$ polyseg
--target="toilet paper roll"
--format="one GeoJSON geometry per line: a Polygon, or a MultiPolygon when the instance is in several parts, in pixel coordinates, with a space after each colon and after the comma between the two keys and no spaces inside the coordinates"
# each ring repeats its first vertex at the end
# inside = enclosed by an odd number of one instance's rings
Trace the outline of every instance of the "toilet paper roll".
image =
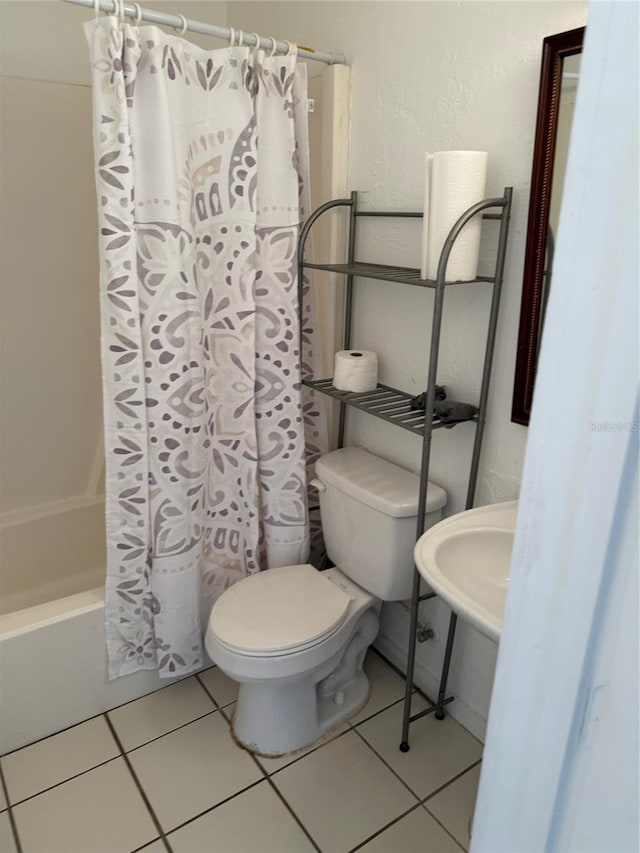
{"type": "Polygon", "coordinates": [[[364,392],[374,390],[377,386],[377,375],[378,365],[376,352],[363,350],[348,350],[336,352],[335,359],[333,386],[338,390],[352,392],[364,392]]]}
{"type": "MultiPolygon", "coordinates": [[[[445,240],[456,221],[468,208],[485,197],[486,177],[488,154],[482,151],[443,151],[434,153],[430,173],[430,195],[428,225],[427,278],[436,280],[439,259],[445,240]]],[[[481,219],[479,215],[466,225],[458,237],[450,254],[445,277],[447,281],[472,280],[476,277],[481,233],[481,219]]]]}

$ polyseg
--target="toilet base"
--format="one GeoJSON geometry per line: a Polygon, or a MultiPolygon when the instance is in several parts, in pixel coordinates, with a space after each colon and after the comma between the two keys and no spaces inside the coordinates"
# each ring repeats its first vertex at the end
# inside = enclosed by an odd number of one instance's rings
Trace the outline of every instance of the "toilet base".
{"type": "Polygon", "coordinates": [[[273,656],[255,656],[231,649],[219,642],[209,624],[205,642],[211,658],[225,674],[239,683],[239,692],[232,723],[232,734],[237,743],[255,754],[271,757],[287,755],[309,746],[362,708],[369,697],[369,683],[363,668],[364,656],[379,631],[379,601],[355,585],[335,569],[327,580],[336,584],[349,594],[350,602],[346,618],[338,628],[316,644],[273,656]]]}
{"type": "Polygon", "coordinates": [[[369,699],[370,687],[366,674],[361,670],[350,683],[336,692],[335,696],[317,696],[317,685],[309,680],[275,687],[268,684],[242,683],[232,723],[232,735],[238,744],[254,754],[265,757],[278,757],[296,752],[309,746],[363,708],[369,699]]]}
{"type": "Polygon", "coordinates": [[[232,725],[235,739],[243,746],[254,753],[272,757],[289,754],[312,744],[327,732],[358,712],[365,704],[369,695],[369,681],[362,668],[366,652],[378,633],[379,621],[375,607],[368,607],[351,623],[352,633],[342,649],[310,670],[301,678],[246,681],[241,682],[232,725]]]}

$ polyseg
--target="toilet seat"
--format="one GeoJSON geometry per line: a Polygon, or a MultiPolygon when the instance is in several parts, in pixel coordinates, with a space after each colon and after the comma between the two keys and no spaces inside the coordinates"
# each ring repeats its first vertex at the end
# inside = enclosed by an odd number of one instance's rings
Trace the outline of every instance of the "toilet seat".
{"type": "Polygon", "coordinates": [[[209,622],[209,631],[221,645],[240,654],[259,657],[270,657],[297,652],[319,643],[337,630],[344,621],[352,598],[310,565],[304,564],[271,569],[248,577],[228,589],[213,606],[209,622]]]}

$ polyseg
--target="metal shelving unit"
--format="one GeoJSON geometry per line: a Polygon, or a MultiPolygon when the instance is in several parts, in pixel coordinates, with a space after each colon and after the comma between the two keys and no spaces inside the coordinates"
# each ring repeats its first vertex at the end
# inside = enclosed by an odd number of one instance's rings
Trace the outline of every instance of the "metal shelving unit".
{"type": "MultiPolygon", "coordinates": [[[[460,217],[451,230],[442,249],[435,280],[422,279],[418,269],[359,262],[355,260],[357,222],[360,217],[388,217],[421,218],[420,212],[358,210],[357,192],[348,198],[332,200],[321,206],[309,217],[301,231],[298,250],[298,300],[301,319],[304,269],[314,269],[346,275],[343,342],[343,349],[351,349],[354,278],[372,279],[434,289],[434,301],[425,413],[411,409],[410,404],[413,395],[379,383],[375,391],[364,393],[343,392],[333,388],[331,378],[319,380],[302,378],[305,385],[340,401],[338,445],[343,447],[347,407],[351,406],[406,429],[422,438],[420,486],[416,540],[424,531],[427,488],[433,430],[453,424],[444,424],[433,414],[444,296],[447,287],[490,285],[493,289],[477,415],[469,423],[475,424],[475,431],[465,508],[473,507],[485,421],[503,274],[513,188],[507,187],[502,197],[486,199],[471,207],[460,217]],[[466,224],[476,216],[499,222],[496,259],[493,276],[479,276],[472,281],[446,282],[446,270],[449,256],[457,238],[466,224]],[[306,242],[312,226],[325,212],[338,207],[349,207],[350,213],[347,262],[343,264],[324,264],[305,261],[304,254],[306,242]]],[[[427,714],[434,713],[437,719],[444,719],[444,707],[454,700],[447,694],[447,683],[457,619],[455,613],[451,615],[437,700],[424,710],[412,716],[411,708],[419,602],[435,597],[434,591],[420,596],[420,574],[415,570],[412,596],[405,700],[400,751],[409,751],[409,724],[427,714]]]]}

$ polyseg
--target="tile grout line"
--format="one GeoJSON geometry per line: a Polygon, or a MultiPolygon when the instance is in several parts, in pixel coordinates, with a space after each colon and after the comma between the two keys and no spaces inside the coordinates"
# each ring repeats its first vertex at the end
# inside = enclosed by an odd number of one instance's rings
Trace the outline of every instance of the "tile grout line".
{"type": "MultiPolygon", "coordinates": [[[[173,728],[160,735],[155,736],[149,740],[125,750],[123,746],[123,752],[129,754],[134,752],[159,740],[184,728],[217,712],[218,712],[219,708],[212,708],[211,710],[173,728]]],[[[113,725],[112,721],[109,722],[113,725]]]]}
{"type": "MultiPolygon", "coordinates": [[[[168,842],[168,837],[179,830],[201,818],[237,797],[262,783],[264,779],[259,779],[216,803],[168,830],[165,834],[167,838],[163,839],[168,842]]],[[[152,843],[147,841],[147,844],[152,843]]]]}
{"type": "Polygon", "coordinates": [[[34,799],[39,796],[55,789],[70,781],[74,780],[94,770],[104,766],[116,760],[122,756],[117,754],[86,769],[70,776],[22,799],[11,805],[16,806],[21,805],[34,799]]]}
{"type": "MultiPolygon", "coordinates": [[[[216,707],[216,709],[222,712],[224,708],[234,703],[230,702],[225,705],[221,705],[215,698],[208,688],[199,677],[199,674],[196,674],[195,677],[200,686],[205,693],[214,704],[216,707]]],[[[222,714],[224,715],[227,720],[226,715],[222,714]]]]}
{"type": "Polygon", "coordinates": [[[421,806],[427,813],[440,827],[465,853],[467,853],[467,848],[458,841],[452,833],[444,824],[441,820],[428,810],[424,804],[425,803],[421,803],[421,806]]]}
{"type": "MultiPolygon", "coordinates": [[[[452,833],[444,824],[438,816],[436,815],[428,808],[427,801],[429,801],[446,788],[453,784],[469,772],[474,768],[482,763],[482,759],[479,760],[451,780],[445,785],[435,791],[427,797],[420,803],[427,812],[440,826],[461,848],[466,853],[468,850],[452,833]]],[[[473,819],[473,811],[471,816],[473,819]]]]}
{"type": "Polygon", "coordinates": [[[438,788],[421,800],[421,804],[425,805],[429,799],[430,800],[452,784],[457,781],[477,766],[481,764],[483,759],[480,758],[467,767],[443,785],[438,788]]]}
{"type": "MultiPolygon", "coordinates": [[[[262,774],[262,777],[257,784],[266,780],[267,782],[308,839],[318,853],[322,853],[311,834],[276,786],[271,780],[271,777],[255,756],[247,750],[247,752],[251,757],[262,774]]],[[[226,721],[230,729],[231,727],[231,718],[225,712],[223,708],[220,708],[220,712],[226,721]]],[[[202,686],[215,702],[215,701],[203,683],[202,686]]],[[[231,731],[228,736],[231,737],[231,731]]]]}
{"type": "Polygon", "coordinates": [[[453,777],[440,787],[423,799],[419,798],[411,788],[366,739],[354,727],[354,730],[362,740],[386,766],[402,783],[418,800],[418,804],[427,810],[428,813],[456,843],[460,846],[460,844],[446,827],[442,824],[438,818],[429,811],[425,803],[429,799],[439,793],[451,784],[459,779],[475,766],[481,763],[482,759],[478,760],[453,777]]]}
{"type": "Polygon", "coordinates": [[[115,741],[121,752],[121,756],[123,759],[145,804],[155,826],[168,852],[169,853],[174,853],[167,840],[163,829],[140,781],[127,754],[124,750],[113,725],[105,712],[104,717],[115,741]]]}
{"type": "Polygon", "coordinates": [[[318,853],[322,853],[321,849],[315,841],[310,832],[309,832],[282,793],[277,787],[269,775],[263,769],[262,771],[267,782],[276,795],[294,819],[314,848],[318,853]]]}
{"type": "MultiPolygon", "coordinates": [[[[215,708],[210,711],[192,720],[153,738],[126,751],[119,741],[115,743],[122,752],[72,775],[15,802],[12,806],[20,805],[31,800],[64,784],[80,777],[121,757],[122,755],[131,753],[160,739],[179,730],[220,710],[219,708],[215,708]]],[[[99,717],[106,717],[109,712],[103,712],[99,717]]]]}
{"type": "MultiPolygon", "coordinates": [[[[423,799],[418,798],[417,806],[413,806],[367,838],[349,852],[354,853],[362,846],[412,812],[418,807],[424,808],[429,815],[462,850],[466,850],[441,821],[428,810],[424,802],[442,791],[451,784],[460,778],[481,762],[482,758],[460,773],[453,777],[446,783],[423,799]]],[[[378,752],[375,748],[371,746],[361,734],[357,732],[359,736],[364,742],[374,753],[412,794],[417,797],[415,793],[409,786],[378,752]]]]}
{"type": "Polygon", "coordinates": [[[368,836],[363,840],[349,850],[349,853],[355,853],[363,847],[367,843],[375,838],[407,816],[421,807],[420,803],[413,805],[395,818],[373,833],[368,836]]]}
{"type": "Polygon", "coordinates": [[[396,770],[394,770],[391,766],[363,736],[358,730],[359,729],[354,727],[353,730],[365,745],[374,753],[402,784],[416,799],[420,805],[421,801],[420,798],[412,789],[407,782],[405,782],[396,770]]]}
{"type": "Polygon", "coordinates": [[[163,842],[162,836],[158,836],[150,841],[144,843],[142,846],[138,847],[131,851],[131,853],[141,853],[149,846],[159,841],[163,842]]]}
{"type": "Polygon", "coordinates": [[[324,741],[306,752],[294,758],[287,764],[274,770],[267,775],[274,776],[298,762],[314,753],[325,746],[343,737],[351,731],[351,728],[348,728],[344,731],[339,733],[325,741],[324,741]]]}
{"type": "Polygon", "coordinates": [[[17,853],[22,853],[22,848],[17,827],[17,823],[12,811],[12,807],[6,782],[3,769],[0,762],[0,783],[2,787],[7,805],[7,811],[14,841],[16,847],[17,853]]]}
{"type": "MultiPolygon", "coordinates": [[[[270,774],[266,770],[260,763],[257,757],[253,753],[248,753],[264,777],[261,781],[265,780],[293,818],[314,848],[318,853],[322,853],[320,848],[297,814],[295,812],[280,790],[277,787],[271,778],[270,774]]],[[[231,728],[231,719],[223,713],[223,715],[231,728]]]]}
{"type": "Polygon", "coordinates": [[[458,846],[462,846],[446,827],[440,821],[437,817],[430,812],[425,804],[426,800],[428,800],[457,780],[483,760],[480,759],[452,778],[425,798],[421,799],[377,751],[354,727],[354,730],[362,740],[387,767],[418,800],[418,804],[427,810],[428,813],[455,842],[458,846]]]}
{"type": "MultiPolygon", "coordinates": [[[[265,777],[269,781],[268,775],[253,756],[249,753],[257,765],[262,774],[262,778],[239,790],[205,810],[197,814],[180,824],[172,828],[169,834],[173,833],[192,823],[200,818],[232,800],[265,781],[265,777]]],[[[231,706],[234,702],[228,703],[223,706],[219,704],[207,687],[196,675],[196,677],[203,689],[216,706],[217,712],[218,710],[229,727],[231,724],[231,720],[225,710],[231,706]]],[[[301,824],[295,813],[291,812],[293,816],[300,825],[305,835],[308,836],[306,829],[301,824]]],[[[315,849],[321,852],[311,837],[310,839],[315,849]]],[[[292,811],[286,802],[284,802],[288,809],[292,811]]],[[[276,788],[276,793],[279,793],[276,788]]]]}
{"type": "Polygon", "coordinates": [[[86,723],[94,720],[102,716],[104,712],[100,712],[97,714],[42,737],[2,754],[1,758],[6,758],[22,750],[43,742],[65,732],[69,731],[86,723]]]}

